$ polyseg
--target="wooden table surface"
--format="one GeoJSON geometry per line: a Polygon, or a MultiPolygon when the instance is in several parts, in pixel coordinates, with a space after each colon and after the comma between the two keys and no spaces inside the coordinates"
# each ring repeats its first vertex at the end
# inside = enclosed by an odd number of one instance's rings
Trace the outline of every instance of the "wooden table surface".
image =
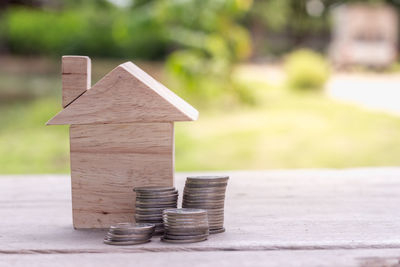
{"type": "MultiPolygon", "coordinates": [[[[105,232],[100,230],[74,230],[72,226],[69,175],[48,175],[0,176],[0,212],[1,216],[0,233],[0,266],[120,266],[124,265],[143,266],[240,266],[400,266],[400,168],[361,168],[342,170],[243,171],[222,173],[231,176],[227,189],[225,233],[213,235],[205,242],[181,245],[162,243],[157,236],[148,244],[122,247],[105,245],[102,241],[105,232]]],[[[182,193],[186,173],[177,173],[176,185],[182,193]]]]}

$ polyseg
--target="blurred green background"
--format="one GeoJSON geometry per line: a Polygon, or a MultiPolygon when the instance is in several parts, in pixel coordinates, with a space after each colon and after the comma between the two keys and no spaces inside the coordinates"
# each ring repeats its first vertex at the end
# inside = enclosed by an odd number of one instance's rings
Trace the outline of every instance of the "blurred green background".
{"type": "MultiPolygon", "coordinates": [[[[165,84],[200,111],[200,119],[196,122],[176,124],[176,167],[177,171],[245,169],[290,168],[338,168],[364,166],[400,165],[400,119],[397,115],[335,100],[326,95],[324,88],[326,84],[337,72],[327,57],[331,28],[330,10],[337,5],[357,1],[277,0],[254,1],[246,0],[81,0],[60,1],[4,1],[0,5],[0,173],[63,173],[69,170],[68,126],[44,126],[47,121],[61,109],[61,54],[89,55],[92,59],[93,84],[120,63],[131,60],[165,84]],[[314,12],[321,3],[319,13],[314,12]]],[[[361,1],[373,5],[389,5],[399,11],[400,1],[361,1]]],[[[396,63],[378,72],[382,74],[396,75],[400,65],[396,63]]],[[[376,74],[376,70],[355,67],[349,70],[367,76],[376,74]]]]}

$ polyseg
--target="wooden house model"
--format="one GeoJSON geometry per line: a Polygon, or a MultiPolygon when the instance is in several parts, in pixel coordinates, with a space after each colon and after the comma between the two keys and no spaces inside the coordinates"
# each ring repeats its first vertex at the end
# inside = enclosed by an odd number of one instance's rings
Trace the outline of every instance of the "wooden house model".
{"type": "Polygon", "coordinates": [[[70,124],[70,152],[73,220],[74,228],[105,228],[114,223],[130,221],[134,222],[135,193],[131,190],[137,186],[148,186],[153,185],[172,186],[174,174],[174,121],[192,121],[197,119],[198,111],[134,64],[129,62],[120,65],[91,87],[91,65],[89,57],[77,56],[63,56],[62,61],[62,102],[63,110],[53,117],[47,124],[52,125],[70,124]]]}

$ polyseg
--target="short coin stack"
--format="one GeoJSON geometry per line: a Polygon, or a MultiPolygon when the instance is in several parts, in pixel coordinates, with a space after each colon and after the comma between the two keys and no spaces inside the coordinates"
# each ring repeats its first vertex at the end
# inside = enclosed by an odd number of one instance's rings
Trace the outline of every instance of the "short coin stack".
{"type": "Polygon", "coordinates": [[[187,243],[198,242],[207,240],[209,233],[207,211],[199,209],[165,209],[163,212],[163,217],[165,230],[164,235],[161,240],[165,242],[176,243],[187,243]]]}
{"type": "Polygon", "coordinates": [[[160,187],[150,186],[148,187],[138,187],[134,188],[134,192],[136,192],[136,205],[135,218],[136,222],[145,223],[151,223],[155,224],[155,234],[161,234],[164,232],[163,221],[163,210],[169,208],[177,208],[178,191],[173,187],[160,187]]]}
{"type": "Polygon", "coordinates": [[[137,223],[117,223],[119,224],[112,225],[109,230],[104,239],[104,244],[115,245],[132,245],[145,243],[149,242],[153,235],[155,228],[155,224],[137,223]]]}
{"type": "Polygon", "coordinates": [[[228,179],[229,181],[229,176],[193,176],[191,177],[187,177],[184,190],[182,208],[190,208],[203,209],[207,210],[209,223],[209,228],[210,234],[225,232],[225,228],[223,227],[224,219],[224,207],[225,195],[228,179]]]}

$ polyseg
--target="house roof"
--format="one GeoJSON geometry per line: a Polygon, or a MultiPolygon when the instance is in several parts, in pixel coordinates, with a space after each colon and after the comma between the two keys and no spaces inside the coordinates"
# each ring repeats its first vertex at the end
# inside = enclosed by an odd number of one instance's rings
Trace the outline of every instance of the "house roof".
{"type": "Polygon", "coordinates": [[[47,125],[76,124],[128,123],[129,122],[153,122],[190,121],[198,119],[198,111],[174,93],[153,78],[137,66],[131,62],[127,62],[118,66],[104,77],[98,82],[47,122],[47,125]]]}

